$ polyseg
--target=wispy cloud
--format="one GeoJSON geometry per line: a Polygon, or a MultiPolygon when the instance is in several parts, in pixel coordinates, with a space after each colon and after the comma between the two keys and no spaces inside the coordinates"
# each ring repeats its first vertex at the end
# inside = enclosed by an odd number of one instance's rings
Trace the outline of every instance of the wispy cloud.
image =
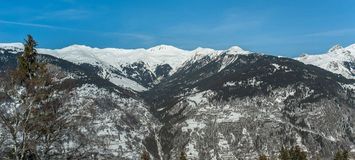
{"type": "Polygon", "coordinates": [[[52,19],[58,19],[73,20],[77,20],[84,19],[90,17],[91,13],[90,11],[83,9],[78,9],[70,8],[72,9],[68,9],[53,11],[49,11],[45,12],[45,14],[40,15],[34,18],[35,20],[52,19]]]}
{"type": "Polygon", "coordinates": [[[349,28],[347,29],[342,29],[327,31],[321,32],[317,32],[303,35],[306,37],[327,37],[342,36],[351,34],[355,34],[355,28],[349,28]]]}
{"type": "Polygon", "coordinates": [[[40,28],[55,29],[60,30],[77,31],[78,31],[78,30],[70,28],[65,27],[61,27],[52,25],[43,24],[35,23],[19,22],[14,21],[0,20],[0,23],[5,24],[15,25],[24,26],[40,28]]]}
{"type": "Polygon", "coordinates": [[[102,36],[108,36],[113,37],[111,36],[123,37],[125,38],[138,40],[145,44],[149,45],[153,43],[155,38],[152,36],[144,34],[138,33],[132,33],[112,32],[103,32],[91,30],[88,30],[73,28],[58,26],[44,24],[36,23],[18,22],[14,21],[0,20],[0,24],[5,24],[22,26],[29,27],[39,28],[43,28],[55,30],[59,30],[75,32],[87,33],[94,34],[102,36]]]}

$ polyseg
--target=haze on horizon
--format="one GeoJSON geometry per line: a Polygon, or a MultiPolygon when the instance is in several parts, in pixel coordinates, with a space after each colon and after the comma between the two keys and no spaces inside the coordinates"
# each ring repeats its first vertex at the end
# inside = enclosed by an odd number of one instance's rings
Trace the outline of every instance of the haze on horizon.
{"type": "Polygon", "coordinates": [[[190,50],[199,47],[207,47],[217,49],[226,49],[236,44],[246,50],[293,57],[303,53],[324,53],[332,46],[338,44],[345,46],[355,43],[355,23],[354,19],[355,1],[347,0],[340,1],[332,0],[319,0],[311,1],[303,0],[295,1],[273,0],[266,1],[260,0],[243,1],[239,0],[225,0],[221,1],[211,0],[173,0],[169,1],[159,0],[148,1],[140,0],[125,1],[105,0],[99,2],[92,0],[63,0],[47,1],[43,0],[33,1],[17,0],[19,1],[4,1],[0,7],[0,42],[20,42],[26,34],[32,34],[39,42],[41,48],[60,48],[74,44],[80,44],[103,48],[109,47],[120,48],[148,48],[161,44],[173,45],[179,48],[190,50]]]}

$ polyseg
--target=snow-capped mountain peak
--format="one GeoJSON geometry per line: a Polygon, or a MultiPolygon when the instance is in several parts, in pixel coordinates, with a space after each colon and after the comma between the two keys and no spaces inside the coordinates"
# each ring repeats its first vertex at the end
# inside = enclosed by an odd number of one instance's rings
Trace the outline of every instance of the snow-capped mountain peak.
{"type": "Polygon", "coordinates": [[[316,55],[306,55],[308,54],[295,58],[298,60],[302,62],[307,64],[311,64],[317,66],[334,73],[340,74],[347,78],[354,79],[355,79],[355,44],[349,46],[344,48],[339,45],[336,45],[331,48],[327,53],[316,55]]]}
{"type": "Polygon", "coordinates": [[[47,54],[60,58],[79,64],[85,63],[92,64],[98,63],[100,61],[95,54],[96,53],[100,52],[98,48],[92,48],[88,46],[82,45],[75,45],[77,44],[60,49],[38,49],[38,51],[42,54],[47,54]]]}
{"type": "Polygon", "coordinates": [[[194,49],[196,50],[191,51],[193,55],[194,54],[196,56],[201,56],[212,55],[217,54],[221,52],[220,50],[216,50],[209,48],[197,47],[199,48],[194,49]]]}
{"type": "Polygon", "coordinates": [[[344,48],[351,51],[354,51],[355,53],[355,44],[351,44],[353,45],[349,45],[348,47],[344,48]]]}
{"type": "Polygon", "coordinates": [[[233,46],[231,47],[227,50],[232,51],[237,51],[235,52],[240,51],[244,51],[241,47],[237,46],[233,46]]]}
{"type": "Polygon", "coordinates": [[[22,51],[23,51],[24,46],[22,45],[24,44],[20,43],[16,42],[18,43],[0,43],[0,48],[8,50],[10,50],[14,53],[16,53],[22,51]]]}
{"type": "Polygon", "coordinates": [[[186,51],[175,47],[170,45],[160,45],[147,49],[147,51],[155,53],[159,52],[162,53],[160,52],[169,53],[169,52],[176,53],[182,53],[186,52],[186,51]]]}
{"type": "Polygon", "coordinates": [[[332,47],[327,51],[330,53],[344,48],[338,44],[332,47]]]}
{"type": "Polygon", "coordinates": [[[23,44],[19,42],[14,42],[16,43],[0,43],[0,48],[5,48],[3,49],[10,48],[15,48],[13,47],[18,48],[23,48],[23,44]]]}
{"type": "MultiPolygon", "coordinates": [[[[58,88],[68,87],[66,80],[75,87],[69,96],[64,115],[73,115],[73,120],[79,127],[70,127],[61,137],[58,150],[63,145],[77,153],[77,146],[83,145],[83,149],[79,149],[90,157],[101,159],[139,159],[139,153],[146,149],[154,159],[166,160],[180,154],[180,150],[186,151],[189,159],[256,159],[260,151],[270,155],[286,144],[291,146],[298,145],[309,153],[325,153],[320,156],[327,157],[337,148],[344,146],[353,149],[355,143],[351,140],[355,137],[347,132],[353,130],[354,101],[353,80],[349,80],[316,67],[303,64],[292,59],[260,54],[253,54],[238,47],[232,47],[226,50],[216,50],[208,48],[200,48],[190,51],[186,51],[170,46],[163,45],[147,49],[94,48],[82,45],[74,45],[59,49],[37,49],[41,54],[39,59],[49,63],[52,72],[63,77],[63,87],[60,83],[58,88]],[[171,131],[178,131],[171,135],[171,131]],[[260,139],[266,139],[260,143],[260,139]]],[[[299,58],[303,61],[323,67],[336,73],[350,74],[355,65],[350,54],[334,54],[353,51],[350,47],[342,48],[333,46],[333,50],[322,55],[306,55],[299,58]]],[[[17,53],[0,48],[0,73],[9,67],[15,67],[17,53]]],[[[0,95],[5,95],[0,105],[8,109],[7,93],[0,89],[0,95]]],[[[0,148],[0,155],[7,149],[0,148]]],[[[0,125],[0,133],[4,133],[0,125]]],[[[16,100],[12,105],[16,105],[16,100]]]]}
{"type": "Polygon", "coordinates": [[[39,53],[51,55],[77,64],[88,64],[99,68],[99,75],[108,79],[115,84],[133,84],[126,86],[139,92],[145,89],[132,81],[132,80],[136,78],[140,79],[145,87],[149,86],[154,80],[160,76],[174,73],[183,63],[192,56],[191,52],[176,48],[172,46],[164,45],[157,46],[149,49],[130,49],[108,48],[94,48],[83,45],[73,45],[60,49],[38,49],[39,53]],[[131,87],[133,86],[139,86],[137,87],[131,87]]]}
{"type": "MultiPolygon", "coordinates": [[[[177,71],[179,68],[184,66],[185,62],[194,62],[202,58],[207,56],[211,59],[215,58],[224,53],[230,55],[246,54],[250,52],[244,50],[237,46],[234,46],[226,50],[216,50],[209,48],[202,48],[200,47],[194,50],[185,50],[169,45],[160,45],[147,49],[142,48],[136,49],[103,48],[92,47],[84,45],[75,44],[59,49],[47,49],[39,48],[38,53],[49,55],[72,62],[79,65],[90,65],[97,68],[97,74],[108,79],[114,84],[132,89],[136,91],[141,91],[155,83],[164,76],[170,75],[177,71]],[[141,82],[137,85],[133,80],[141,82]],[[131,87],[133,86],[139,86],[137,87],[131,87]]],[[[13,44],[3,44],[4,48],[13,48],[22,46],[21,42],[13,44]]]]}
{"type": "Polygon", "coordinates": [[[73,45],[68,46],[64,48],[61,49],[66,50],[85,50],[83,49],[87,50],[96,49],[89,46],[77,44],[73,44],[73,45]]]}
{"type": "Polygon", "coordinates": [[[227,50],[226,51],[227,54],[248,54],[251,52],[243,50],[241,47],[237,46],[233,46],[231,47],[227,50]]]}

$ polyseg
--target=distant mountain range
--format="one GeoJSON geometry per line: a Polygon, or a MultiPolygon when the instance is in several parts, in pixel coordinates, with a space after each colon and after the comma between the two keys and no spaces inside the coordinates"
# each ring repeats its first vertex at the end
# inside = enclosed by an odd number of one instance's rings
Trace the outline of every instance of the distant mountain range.
{"type": "Polygon", "coordinates": [[[336,45],[330,49],[329,49],[328,53],[317,55],[309,55],[305,54],[295,59],[307,64],[311,64],[332,72],[338,74],[340,74],[347,78],[354,79],[355,79],[355,44],[349,46],[344,48],[338,45],[336,45]]]}
{"type": "MultiPolygon", "coordinates": [[[[110,138],[110,144],[103,148],[92,151],[104,159],[138,159],[142,150],[147,149],[153,159],[173,159],[179,155],[181,151],[185,151],[189,159],[254,159],[261,153],[276,158],[280,147],[298,145],[311,156],[319,156],[323,159],[331,159],[337,149],[345,149],[355,152],[354,116],[355,112],[355,45],[343,48],[339,46],[332,47],[328,53],[316,55],[305,55],[295,58],[278,57],[244,50],[237,46],[224,50],[217,50],[206,48],[200,48],[190,51],[179,49],[172,46],[162,45],[147,49],[124,49],[108,48],[102,49],[79,45],[74,45],[61,49],[37,49],[41,55],[40,60],[58,67],[67,79],[73,79],[76,85],[73,90],[79,96],[72,99],[73,104],[85,97],[96,100],[95,107],[100,111],[93,126],[87,126],[94,131],[87,134],[98,139],[110,138]]],[[[0,74],[6,74],[8,70],[16,66],[16,57],[24,50],[21,43],[2,43],[0,47],[0,74]]]]}

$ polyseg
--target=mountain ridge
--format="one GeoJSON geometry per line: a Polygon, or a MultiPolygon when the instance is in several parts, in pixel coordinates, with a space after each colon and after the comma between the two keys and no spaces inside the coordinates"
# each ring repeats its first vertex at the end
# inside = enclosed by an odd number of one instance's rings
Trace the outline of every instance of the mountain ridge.
{"type": "MultiPolygon", "coordinates": [[[[278,151],[283,145],[290,146],[298,145],[311,156],[318,155],[328,160],[336,149],[343,148],[355,153],[355,135],[353,131],[355,110],[355,81],[313,65],[307,65],[295,59],[280,57],[245,51],[235,47],[227,50],[217,50],[200,48],[196,49],[193,56],[172,72],[173,67],[165,62],[152,69],[149,63],[142,61],[134,61],[126,65],[116,65],[102,61],[95,56],[105,56],[102,50],[89,48],[82,46],[75,46],[65,49],[67,55],[79,53],[92,56],[94,61],[89,63],[66,60],[53,55],[62,51],[46,54],[40,54],[38,60],[56,66],[54,72],[63,72],[66,79],[76,81],[73,91],[78,92],[69,103],[75,103],[88,100],[98,113],[93,119],[95,125],[86,124],[86,128],[94,133],[83,133],[95,139],[104,141],[109,137],[108,145],[104,146],[88,143],[103,150],[90,149],[90,153],[94,153],[103,159],[137,159],[139,154],[143,150],[147,150],[154,159],[167,160],[180,155],[181,151],[186,151],[188,159],[255,159],[261,154],[265,154],[272,158],[277,157],[278,151]],[[83,48],[78,50],[72,48],[83,48]]],[[[7,69],[16,68],[16,57],[22,53],[18,48],[11,47],[4,49],[0,47],[0,73],[7,74],[7,69]]],[[[49,52],[53,50],[38,50],[49,52]]],[[[162,56],[168,54],[158,53],[162,56]]],[[[116,60],[110,56],[111,61],[116,60]]]]}
{"type": "Polygon", "coordinates": [[[347,78],[354,79],[355,79],[355,44],[352,44],[347,47],[343,47],[339,45],[336,45],[330,48],[327,53],[320,54],[316,55],[306,55],[308,54],[298,57],[294,58],[306,64],[311,64],[322,68],[337,74],[340,74],[347,78]]]}

